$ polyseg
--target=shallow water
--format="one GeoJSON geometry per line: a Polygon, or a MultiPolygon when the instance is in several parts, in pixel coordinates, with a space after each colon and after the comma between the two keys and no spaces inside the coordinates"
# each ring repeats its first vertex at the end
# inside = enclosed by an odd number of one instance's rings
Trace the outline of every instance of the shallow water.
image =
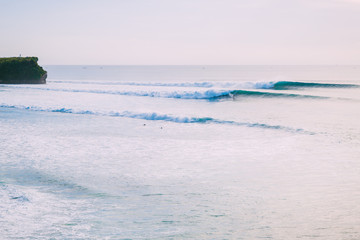
{"type": "Polygon", "coordinates": [[[360,176],[360,126],[358,122],[360,115],[360,68],[356,66],[189,66],[47,66],[49,77],[47,85],[0,85],[0,234],[6,239],[38,239],[222,239],[356,239],[360,238],[360,176]],[[281,82],[320,83],[316,86],[299,84],[287,89],[275,89],[276,83],[281,82]]]}

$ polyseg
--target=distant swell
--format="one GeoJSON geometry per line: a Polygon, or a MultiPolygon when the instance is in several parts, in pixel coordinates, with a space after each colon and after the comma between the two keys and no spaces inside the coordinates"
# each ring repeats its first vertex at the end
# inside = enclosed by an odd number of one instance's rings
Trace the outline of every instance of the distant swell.
{"type": "Polygon", "coordinates": [[[277,82],[273,85],[272,89],[279,90],[284,90],[300,88],[356,88],[360,87],[359,85],[351,84],[340,84],[320,83],[315,83],[299,82],[283,81],[279,81],[281,82],[277,82]]]}
{"type": "MultiPolygon", "coordinates": [[[[235,91],[231,91],[228,95],[223,95],[223,96],[230,97],[244,96],[251,97],[272,97],[291,98],[310,98],[325,99],[329,97],[314,96],[312,95],[292,94],[283,93],[265,92],[257,91],[237,90],[233,90],[235,91]]],[[[221,97],[223,97],[222,96],[218,96],[221,97]]]]}
{"type": "Polygon", "coordinates": [[[167,114],[151,113],[139,113],[127,111],[119,112],[112,111],[108,112],[99,112],[88,110],[79,110],[67,108],[45,108],[34,106],[13,105],[1,104],[0,107],[7,108],[45,112],[63,113],[78,114],[85,114],[101,116],[121,117],[139,119],[157,121],[165,121],[179,123],[205,123],[220,124],[251,127],[269,129],[273,129],[294,132],[309,134],[313,135],[315,133],[306,131],[300,128],[292,128],[279,125],[270,125],[262,123],[239,122],[233,121],[216,119],[209,117],[183,117],[175,116],[167,114]]]}
{"type": "Polygon", "coordinates": [[[148,82],[147,83],[143,82],[109,82],[103,81],[105,82],[93,81],[61,81],[49,80],[48,83],[61,83],[74,84],[107,85],[112,85],[135,86],[143,86],[166,87],[180,87],[187,88],[191,87],[200,88],[237,88],[242,89],[240,88],[249,89],[270,89],[274,87],[275,82],[198,82],[170,83],[148,82]]]}

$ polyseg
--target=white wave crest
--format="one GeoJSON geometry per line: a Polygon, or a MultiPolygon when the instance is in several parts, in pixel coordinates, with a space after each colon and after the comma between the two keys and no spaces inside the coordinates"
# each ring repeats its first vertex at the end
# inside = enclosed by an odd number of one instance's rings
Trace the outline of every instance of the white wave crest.
{"type": "Polygon", "coordinates": [[[131,96],[154,97],[168,98],[191,99],[209,99],[224,96],[229,94],[233,90],[218,90],[214,89],[203,91],[146,91],[142,90],[136,91],[131,91],[109,90],[87,89],[50,88],[41,87],[17,86],[8,86],[14,88],[26,88],[47,91],[69,92],[80,93],[88,93],[105,94],[120,95],[131,96]]]}
{"type": "Polygon", "coordinates": [[[316,133],[306,131],[299,128],[297,129],[284,126],[276,125],[270,125],[262,123],[237,122],[233,121],[216,119],[209,117],[186,117],[174,116],[170,114],[162,114],[153,112],[151,113],[139,113],[127,111],[119,112],[114,111],[106,112],[100,112],[88,110],[80,110],[68,108],[56,108],[54,107],[44,108],[37,106],[10,105],[4,104],[0,104],[0,107],[7,108],[13,108],[17,109],[37,111],[46,112],[69,113],[74,114],[86,114],[102,116],[121,117],[139,119],[157,121],[165,121],[179,123],[205,123],[222,124],[238,126],[242,126],[260,128],[268,129],[279,130],[309,134],[313,135],[316,133]]]}

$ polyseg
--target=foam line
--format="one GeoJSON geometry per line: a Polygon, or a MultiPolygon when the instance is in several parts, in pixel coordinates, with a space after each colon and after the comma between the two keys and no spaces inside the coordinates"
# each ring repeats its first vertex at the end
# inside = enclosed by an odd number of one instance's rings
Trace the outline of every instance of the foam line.
{"type": "Polygon", "coordinates": [[[283,93],[265,92],[260,91],[238,90],[223,90],[211,89],[204,91],[141,91],[129,91],[107,90],[85,89],[74,89],[52,88],[40,87],[18,86],[10,86],[16,88],[26,88],[38,90],[51,91],[81,93],[109,94],[114,95],[133,96],[150,97],[166,98],[189,99],[199,99],[214,100],[218,99],[243,96],[246,97],[261,97],[300,98],[310,98],[325,99],[329,97],[324,97],[308,95],[294,94],[283,93]]]}
{"type": "Polygon", "coordinates": [[[262,123],[239,122],[233,121],[224,120],[216,119],[209,117],[183,117],[175,116],[167,114],[151,113],[139,113],[127,111],[119,112],[114,111],[106,112],[99,112],[88,110],[76,110],[69,108],[44,108],[36,106],[10,105],[4,104],[0,104],[0,107],[7,108],[45,112],[63,113],[78,114],[85,114],[102,116],[121,117],[139,119],[155,121],[163,121],[179,123],[193,123],[206,124],[204,123],[213,124],[219,124],[241,126],[260,128],[269,129],[280,130],[292,132],[304,133],[313,135],[315,133],[306,131],[300,128],[297,129],[278,125],[270,125],[262,123]]]}

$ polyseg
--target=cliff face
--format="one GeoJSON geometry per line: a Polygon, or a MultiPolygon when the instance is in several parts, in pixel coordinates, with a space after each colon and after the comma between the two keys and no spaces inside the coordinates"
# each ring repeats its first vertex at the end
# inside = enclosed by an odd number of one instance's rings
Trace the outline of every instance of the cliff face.
{"type": "Polygon", "coordinates": [[[42,67],[37,64],[38,58],[36,57],[14,57],[10,58],[0,58],[0,84],[46,84],[47,73],[42,67]]]}

